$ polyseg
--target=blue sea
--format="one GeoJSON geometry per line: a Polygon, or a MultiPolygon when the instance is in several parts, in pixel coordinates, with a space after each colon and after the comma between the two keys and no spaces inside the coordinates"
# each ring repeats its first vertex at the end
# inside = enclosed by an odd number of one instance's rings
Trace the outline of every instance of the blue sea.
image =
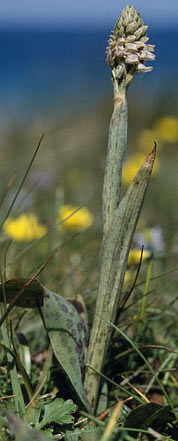
{"type": "MultiPolygon", "coordinates": [[[[102,99],[111,95],[112,89],[110,78],[110,69],[105,62],[105,52],[110,30],[97,30],[91,29],[83,30],[42,29],[38,30],[32,29],[0,29],[0,116],[1,120],[14,116],[18,119],[32,119],[40,116],[50,116],[56,113],[76,112],[89,106],[97,105],[102,99]]],[[[138,89],[139,93],[145,94],[150,100],[169,89],[178,92],[178,61],[177,52],[178,30],[152,30],[148,33],[150,38],[149,43],[156,45],[156,58],[153,71],[147,74],[137,76],[134,89],[138,89]]]]}

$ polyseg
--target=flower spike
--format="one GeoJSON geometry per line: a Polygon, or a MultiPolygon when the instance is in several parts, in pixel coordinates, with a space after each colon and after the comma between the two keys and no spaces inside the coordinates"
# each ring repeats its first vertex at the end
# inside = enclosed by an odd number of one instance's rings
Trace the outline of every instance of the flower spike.
{"type": "Polygon", "coordinates": [[[132,5],[128,5],[123,10],[115,25],[114,29],[109,40],[109,45],[107,49],[107,62],[112,68],[113,77],[119,80],[126,79],[126,83],[129,84],[135,73],[139,73],[149,72],[154,68],[145,66],[145,62],[148,60],[154,61],[155,55],[153,54],[155,45],[147,44],[148,38],[146,34],[148,26],[145,25],[140,15],[132,5]]]}

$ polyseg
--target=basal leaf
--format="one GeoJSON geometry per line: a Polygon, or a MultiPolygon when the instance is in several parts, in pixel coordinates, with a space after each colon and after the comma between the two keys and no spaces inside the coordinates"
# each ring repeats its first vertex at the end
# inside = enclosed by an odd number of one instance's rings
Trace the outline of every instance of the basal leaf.
{"type": "Polygon", "coordinates": [[[86,324],[74,306],[61,296],[53,292],[46,288],[44,288],[44,320],[54,353],[57,359],[67,375],[73,386],[78,396],[88,410],[89,410],[89,405],[87,400],[85,394],[82,382],[82,377],[87,349],[88,343],[88,334],[86,324]]]}
{"type": "Polygon", "coordinates": [[[44,287],[36,280],[32,281],[28,287],[24,287],[28,280],[19,278],[6,281],[4,285],[0,284],[0,301],[4,301],[4,290],[7,304],[13,302],[16,306],[27,307],[31,308],[44,305],[44,317],[45,323],[54,353],[57,359],[67,375],[79,397],[89,412],[89,405],[86,398],[82,382],[82,376],[84,373],[84,365],[87,353],[88,341],[88,331],[86,321],[84,318],[84,307],[80,298],[72,299],[68,301],[58,294],[52,292],[48,289],[44,287]],[[16,298],[22,289],[22,295],[16,298]]]}

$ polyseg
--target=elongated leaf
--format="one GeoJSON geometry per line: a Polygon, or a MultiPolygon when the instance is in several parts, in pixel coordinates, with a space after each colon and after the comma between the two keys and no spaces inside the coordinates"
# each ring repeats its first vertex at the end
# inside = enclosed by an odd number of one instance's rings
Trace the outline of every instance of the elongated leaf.
{"type": "Polygon", "coordinates": [[[55,356],[66,373],[80,399],[89,411],[89,405],[84,392],[82,381],[82,377],[88,342],[87,328],[84,321],[73,305],[64,298],[44,287],[44,318],[47,330],[55,356]]]}
{"type": "MultiPolygon", "coordinates": [[[[88,364],[99,371],[102,369],[103,362],[110,338],[111,330],[107,321],[114,322],[116,318],[122,292],[122,288],[128,260],[128,256],[134,234],[150,178],[156,153],[156,149],[154,149],[145,160],[129,187],[124,197],[115,211],[109,231],[104,236],[101,251],[101,260],[98,292],[95,315],[90,340],[88,364]]],[[[85,387],[92,409],[95,405],[99,384],[99,377],[87,369],[85,381],[85,387]]]]}
{"type": "Polygon", "coordinates": [[[133,237],[137,224],[150,178],[154,162],[156,151],[154,149],[145,160],[129,187],[124,197],[115,212],[111,227],[103,242],[101,253],[102,263],[102,267],[100,273],[100,289],[105,289],[107,298],[107,303],[105,298],[105,304],[107,309],[109,303],[109,310],[114,310],[110,320],[113,321],[115,317],[121,296],[123,282],[127,265],[128,257],[133,237]]]}
{"type": "MultiPolygon", "coordinates": [[[[80,297],[68,301],[58,294],[52,292],[48,289],[44,287],[35,279],[29,286],[25,288],[22,294],[15,303],[16,306],[27,307],[31,308],[44,305],[44,318],[46,326],[52,346],[55,355],[71,382],[80,399],[89,411],[89,405],[84,392],[82,381],[82,377],[84,370],[84,363],[87,355],[88,339],[88,331],[86,321],[84,318],[85,312],[84,306],[80,297]]],[[[8,281],[4,284],[7,303],[14,301],[15,296],[21,291],[29,279],[16,278],[8,281]]],[[[3,292],[3,287],[1,283],[0,288],[0,301],[4,301],[3,292]]]]}

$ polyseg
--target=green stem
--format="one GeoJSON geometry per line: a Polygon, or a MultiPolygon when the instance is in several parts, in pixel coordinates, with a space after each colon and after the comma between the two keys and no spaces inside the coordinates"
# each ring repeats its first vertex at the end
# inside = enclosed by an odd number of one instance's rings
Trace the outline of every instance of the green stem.
{"type": "Polygon", "coordinates": [[[108,149],[105,173],[103,191],[103,227],[104,233],[109,230],[113,216],[114,212],[118,205],[120,201],[121,183],[122,169],[123,163],[127,148],[127,122],[128,116],[126,92],[125,80],[118,84],[118,80],[114,78],[113,80],[114,100],[114,106],[110,124],[109,132],[108,145],[108,149]]]}

